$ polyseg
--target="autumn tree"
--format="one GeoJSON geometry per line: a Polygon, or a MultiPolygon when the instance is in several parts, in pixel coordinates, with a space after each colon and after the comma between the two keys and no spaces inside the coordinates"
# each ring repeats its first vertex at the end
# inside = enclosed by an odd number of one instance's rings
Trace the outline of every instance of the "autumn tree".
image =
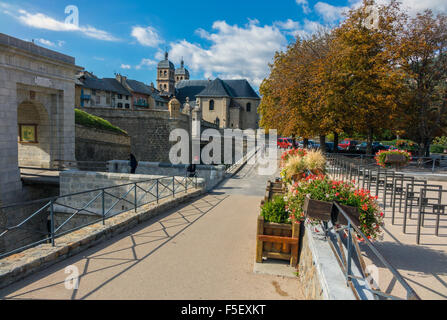
{"type": "Polygon", "coordinates": [[[323,136],[333,128],[329,118],[325,117],[326,107],[324,99],[320,98],[318,91],[323,90],[321,80],[318,76],[321,68],[324,64],[331,36],[326,32],[321,32],[308,39],[297,38],[295,43],[289,45],[287,52],[276,53],[274,62],[270,67],[271,71],[269,77],[264,80],[260,88],[260,92],[263,97],[259,108],[261,116],[261,124],[265,129],[277,128],[279,134],[286,136],[295,135],[307,138],[316,135],[323,136]]]}
{"type": "Polygon", "coordinates": [[[334,42],[332,46],[333,51],[328,62],[330,70],[325,72],[331,81],[327,81],[327,99],[332,108],[333,113],[349,117],[351,128],[367,137],[368,142],[367,153],[371,153],[374,134],[379,132],[383,129],[391,127],[399,116],[399,101],[400,93],[404,85],[404,74],[397,64],[398,58],[395,48],[398,37],[396,30],[401,24],[402,16],[399,9],[399,4],[394,1],[386,5],[378,6],[372,1],[364,0],[362,7],[349,11],[346,19],[339,27],[334,30],[334,42]],[[371,11],[367,9],[373,7],[377,8],[379,19],[374,27],[369,24],[371,11]]]}
{"type": "Polygon", "coordinates": [[[430,9],[414,17],[408,19],[401,38],[400,51],[400,67],[405,71],[407,79],[407,89],[403,103],[405,111],[400,122],[400,128],[404,130],[407,136],[419,143],[420,147],[420,155],[428,156],[432,139],[438,134],[442,133],[447,123],[447,16],[443,14],[434,15],[430,9]]]}

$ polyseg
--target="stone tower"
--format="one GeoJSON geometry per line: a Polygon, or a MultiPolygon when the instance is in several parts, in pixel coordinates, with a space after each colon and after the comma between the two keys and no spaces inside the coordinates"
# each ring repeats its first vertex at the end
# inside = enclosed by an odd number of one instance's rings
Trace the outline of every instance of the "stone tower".
{"type": "Polygon", "coordinates": [[[189,72],[184,66],[184,62],[183,57],[181,61],[181,66],[175,70],[175,81],[176,85],[179,81],[185,80],[189,80],[190,78],[189,72]]]}
{"type": "Polygon", "coordinates": [[[175,69],[174,64],[168,60],[168,52],[165,52],[165,59],[159,62],[157,68],[157,88],[162,92],[174,95],[175,91],[175,75],[174,77],[175,69]]]}

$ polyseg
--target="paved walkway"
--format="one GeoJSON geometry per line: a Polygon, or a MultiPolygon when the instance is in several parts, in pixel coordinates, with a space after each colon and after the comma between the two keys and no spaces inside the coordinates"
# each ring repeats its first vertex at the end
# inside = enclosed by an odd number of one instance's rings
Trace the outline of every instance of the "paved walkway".
{"type": "Polygon", "coordinates": [[[214,299],[298,299],[302,298],[298,279],[273,276],[253,273],[255,249],[256,218],[259,213],[259,204],[264,195],[266,182],[270,177],[257,175],[257,166],[247,165],[236,176],[226,181],[212,192],[192,202],[138,226],[132,230],[77,255],[0,291],[0,298],[13,299],[214,299]],[[76,291],[66,289],[64,283],[67,276],[64,269],[72,264],[78,268],[80,277],[79,287],[76,291]]]}

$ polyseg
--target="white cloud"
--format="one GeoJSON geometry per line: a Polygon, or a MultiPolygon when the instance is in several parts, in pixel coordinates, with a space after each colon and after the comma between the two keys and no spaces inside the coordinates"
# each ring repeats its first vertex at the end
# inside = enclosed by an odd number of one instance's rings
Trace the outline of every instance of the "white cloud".
{"type": "Polygon", "coordinates": [[[146,58],[143,58],[140,63],[140,64],[135,67],[135,69],[140,70],[143,66],[150,67],[158,64],[157,63],[155,60],[154,60],[146,58]]]}
{"type": "Polygon", "coordinates": [[[37,42],[46,46],[55,47],[56,45],[55,43],[49,40],[48,40],[41,38],[40,39],[36,39],[37,42]]]}
{"type": "Polygon", "coordinates": [[[346,7],[334,6],[324,2],[319,2],[315,4],[314,8],[319,15],[321,15],[325,22],[334,22],[343,18],[343,12],[348,11],[350,7],[346,7]]]}
{"type": "Polygon", "coordinates": [[[308,1],[306,0],[296,0],[296,3],[299,5],[301,5],[302,9],[305,14],[307,14],[311,12],[311,9],[309,8],[308,1]]]}
{"type": "Polygon", "coordinates": [[[289,19],[285,21],[280,21],[273,23],[279,28],[285,30],[296,30],[300,28],[300,26],[299,22],[295,21],[291,20],[293,19],[289,19]]]}
{"type": "Polygon", "coordinates": [[[34,40],[41,44],[50,47],[62,47],[65,43],[64,41],[58,40],[57,43],[51,41],[46,39],[41,38],[37,39],[34,40]]]}
{"type": "Polygon", "coordinates": [[[48,30],[55,31],[76,32],[80,32],[88,37],[100,40],[109,41],[117,41],[119,40],[109,33],[105,31],[97,29],[91,26],[79,26],[72,24],[66,23],[41,13],[30,13],[25,10],[21,9],[14,13],[9,12],[3,12],[12,16],[24,25],[35,28],[48,30]]]}
{"type": "Polygon", "coordinates": [[[145,28],[137,26],[134,26],[132,29],[131,35],[136,38],[139,43],[145,46],[152,47],[156,47],[161,43],[163,42],[160,38],[156,30],[153,28],[149,26],[145,28]]]}
{"type": "Polygon", "coordinates": [[[131,66],[127,64],[121,64],[120,68],[123,69],[131,69],[131,66]]]}
{"type": "MultiPolygon", "coordinates": [[[[268,74],[268,62],[272,61],[275,51],[284,49],[287,44],[287,41],[283,33],[275,26],[259,26],[258,20],[250,20],[248,24],[243,27],[228,24],[224,21],[216,21],[213,25],[214,32],[198,31],[203,37],[211,41],[210,48],[205,48],[198,44],[191,43],[185,40],[169,44],[171,47],[169,58],[178,63],[183,56],[187,67],[194,71],[202,71],[205,77],[212,77],[217,76],[226,79],[246,78],[255,85],[259,86],[262,81],[268,74]]],[[[160,50],[156,55],[156,59],[162,59],[164,53],[160,50]]]]}

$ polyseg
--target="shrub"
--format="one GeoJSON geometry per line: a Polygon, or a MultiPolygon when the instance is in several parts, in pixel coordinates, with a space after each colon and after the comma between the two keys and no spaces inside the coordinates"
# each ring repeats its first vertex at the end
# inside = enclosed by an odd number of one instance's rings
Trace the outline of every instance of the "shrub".
{"type": "Polygon", "coordinates": [[[306,155],[307,154],[307,150],[305,149],[298,148],[296,149],[291,149],[284,152],[283,153],[281,156],[281,167],[283,167],[291,157],[295,156],[299,156],[301,157],[306,155]]]}
{"type": "Polygon", "coordinates": [[[356,207],[359,211],[360,230],[370,239],[377,239],[382,232],[381,227],[383,224],[383,214],[377,202],[377,197],[371,196],[369,190],[359,189],[355,188],[354,184],[331,180],[327,176],[321,175],[316,176],[308,176],[305,180],[294,183],[288,195],[287,208],[288,212],[294,219],[302,221],[304,218],[303,206],[307,194],[313,200],[327,201],[329,202],[336,201],[341,204],[356,207]]]}
{"type": "Polygon", "coordinates": [[[444,150],[447,149],[447,145],[444,145],[434,144],[430,146],[430,152],[433,153],[444,153],[444,150]]]}
{"type": "Polygon", "coordinates": [[[434,145],[438,145],[447,146],[447,136],[440,136],[442,137],[437,137],[433,140],[432,144],[434,145]]]}
{"type": "Polygon", "coordinates": [[[285,164],[283,169],[280,174],[283,179],[285,183],[291,183],[292,180],[299,180],[303,178],[309,174],[320,174],[325,173],[326,169],[326,159],[320,150],[313,150],[308,152],[303,156],[298,155],[290,156],[285,164]]]}
{"type": "Polygon", "coordinates": [[[291,223],[288,212],[286,210],[286,202],[283,196],[277,196],[279,195],[273,197],[272,201],[269,201],[264,204],[261,209],[261,216],[263,216],[265,221],[269,222],[280,223],[291,223]]]}

